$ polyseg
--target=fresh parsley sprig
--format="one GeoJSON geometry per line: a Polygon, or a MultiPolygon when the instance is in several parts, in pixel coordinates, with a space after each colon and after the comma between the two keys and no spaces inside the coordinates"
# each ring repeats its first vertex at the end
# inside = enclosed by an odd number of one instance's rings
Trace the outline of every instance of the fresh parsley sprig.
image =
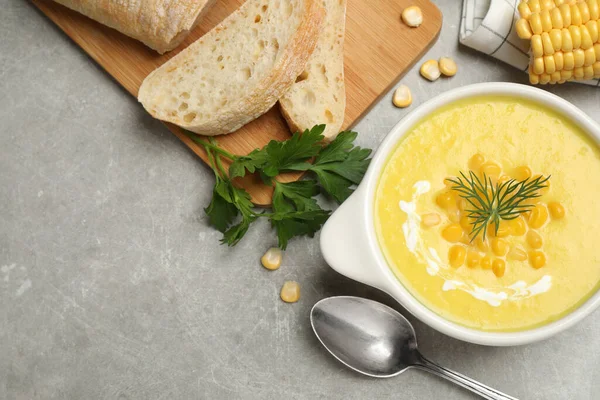
{"type": "Polygon", "coordinates": [[[322,209],[314,197],[322,192],[341,204],[353,191],[353,186],[359,184],[369,165],[371,150],[353,146],[358,133],[350,131],[341,132],[331,143],[325,145],[323,133],[326,125],[318,125],[302,133],[296,133],[289,139],[283,142],[271,141],[264,147],[253,151],[245,156],[238,156],[230,153],[220,147],[213,137],[207,141],[192,134],[188,136],[204,148],[208,155],[209,163],[215,175],[215,184],[211,201],[205,209],[210,225],[223,233],[222,243],[234,246],[241,240],[253,222],[262,217],[268,218],[277,233],[279,247],[285,249],[291,238],[304,235],[312,237],[322,227],[332,211],[322,209]],[[249,194],[243,189],[236,187],[233,183],[234,178],[244,176],[248,173],[257,173],[267,185],[274,186],[272,210],[259,212],[254,207],[249,194]],[[290,171],[305,171],[312,172],[316,178],[287,183],[278,182],[275,177],[281,173],[290,171]],[[223,165],[222,158],[230,159],[231,164],[228,170],[223,165]]]}
{"type": "Polygon", "coordinates": [[[540,191],[548,186],[547,182],[551,177],[538,176],[521,181],[511,179],[505,182],[493,184],[492,180],[484,174],[482,180],[471,170],[468,175],[461,171],[460,176],[449,180],[453,185],[451,189],[457,191],[460,197],[464,198],[472,208],[465,210],[471,222],[472,228],[470,234],[472,242],[480,233],[485,241],[488,225],[494,224],[497,235],[501,220],[513,220],[529,210],[535,206],[526,202],[541,196],[540,191]]]}

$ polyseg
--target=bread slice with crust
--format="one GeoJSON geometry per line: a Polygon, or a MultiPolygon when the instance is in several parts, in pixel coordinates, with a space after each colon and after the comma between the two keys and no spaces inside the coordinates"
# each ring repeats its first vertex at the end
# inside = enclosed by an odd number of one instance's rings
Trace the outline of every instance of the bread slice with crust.
{"type": "Polygon", "coordinates": [[[117,30],[142,42],[162,54],[177,47],[197,24],[216,0],[54,0],[57,2],[101,23],[117,30]]]}
{"type": "Polygon", "coordinates": [[[268,111],[291,86],[304,68],[317,43],[325,16],[321,0],[247,0],[243,5],[208,33],[146,77],[139,90],[138,99],[153,117],[173,123],[193,132],[211,136],[233,132],[268,111]]]}
{"type": "Polygon", "coordinates": [[[343,49],[344,45],[346,6],[346,0],[321,0],[327,12],[323,30],[316,47],[303,73],[298,77],[297,81],[291,88],[280,100],[280,105],[282,112],[292,131],[303,131],[319,124],[326,124],[324,135],[327,140],[332,140],[338,134],[344,119],[346,100],[344,77],[343,49]]]}

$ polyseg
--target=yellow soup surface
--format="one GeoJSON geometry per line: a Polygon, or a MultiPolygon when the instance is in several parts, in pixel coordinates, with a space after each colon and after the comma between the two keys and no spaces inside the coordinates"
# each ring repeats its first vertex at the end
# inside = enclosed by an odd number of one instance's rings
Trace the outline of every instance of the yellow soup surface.
{"type": "Polygon", "coordinates": [[[379,181],[375,197],[375,224],[379,242],[388,263],[402,284],[424,305],[447,319],[468,327],[489,331],[514,331],[532,328],[558,319],[578,306],[598,290],[600,279],[600,249],[597,238],[600,221],[600,153],[595,143],[578,126],[559,114],[538,104],[520,99],[499,96],[470,98],[447,106],[428,116],[411,128],[389,157],[379,181]],[[523,203],[534,206],[515,220],[500,222],[497,234],[494,225],[487,230],[485,242],[481,234],[472,241],[472,223],[466,215],[470,207],[447,179],[470,171],[492,180],[493,185],[509,180],[530,182],[538,176],[548,177],[547,186],[536,191],[541,196],[523,203]]]}

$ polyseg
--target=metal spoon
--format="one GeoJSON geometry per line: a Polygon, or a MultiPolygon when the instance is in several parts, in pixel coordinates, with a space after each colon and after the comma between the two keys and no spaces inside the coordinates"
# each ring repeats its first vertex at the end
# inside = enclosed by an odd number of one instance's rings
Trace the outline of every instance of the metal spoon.
{"type": "Polygon", "coordinates": [[[315,334],[328,351],[341,362],[355,371],[372,377],[385,378],[396,376],[410,368],[418,368],[433,373],[467,389],[489,400],[518,400],[460,374],[440,366],[428,360],[419,353],[414,329],[408,320],[395,310],[378,302],[357,297],[342,296],[327,298],[317,302],[311,311],[310,319],[315,334]]]}

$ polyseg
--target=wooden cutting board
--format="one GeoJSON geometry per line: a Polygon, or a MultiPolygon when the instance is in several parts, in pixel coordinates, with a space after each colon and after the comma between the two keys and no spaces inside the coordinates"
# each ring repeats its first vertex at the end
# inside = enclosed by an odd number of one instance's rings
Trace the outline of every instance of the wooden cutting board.
{"type": "MultiPolygon", "coordinates": [[[[415,64],[437,39],[442,23],[442,13],[428,0],[348,0],[344,61],[347,104],[343,129],[351,127],[396,83],[411,66],[415,64]],[[410,5],[418,5],[424,13],[424,23],[419,28],[409,28],[400,21],[401,10],[410,5]]],[[[35,5],[56,24],[128,91],[135,97],[145,76],[208,31],[241,5],[244,0],[218,0],[203,20],[179,48],[164,55],[160,55],[136,41],[49,0],[32,0],[35,5]]],[[[276,105],[269,112],[232,134],[217,137],[219,144],[233,154],[246,154],[256,148],[260,148],[273,139],[284,140],[291,135],[276,105]]],[[[261,183],[256,177],[250,176],[238,182],[250,193],[256,205],[269,205],[272,191],[261,183]]],[[[206,155],[202,148],[195,144],[179,127],[166,123],[167,127],[206,162],[206,155]]],[[[300,174],[290,174],[282,177],[283,182],[298,179],[300,174]]]]}

